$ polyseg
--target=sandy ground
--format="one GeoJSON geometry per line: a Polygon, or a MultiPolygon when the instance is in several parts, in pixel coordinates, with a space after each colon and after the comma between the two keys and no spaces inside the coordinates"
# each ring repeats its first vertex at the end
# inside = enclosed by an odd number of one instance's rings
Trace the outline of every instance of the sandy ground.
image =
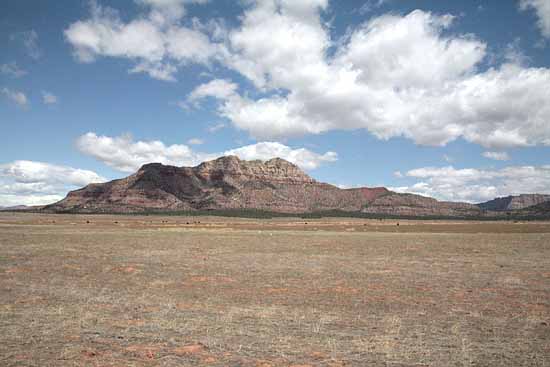
{"type": "Polygon", "coordinates": [[[16,214],[0,212],[0,366],[358,366],[550,366],[550,222],[476,222],[337,219],[302,220],[285,218],[262,220],[210,217],[186,217],[16,214]]]}

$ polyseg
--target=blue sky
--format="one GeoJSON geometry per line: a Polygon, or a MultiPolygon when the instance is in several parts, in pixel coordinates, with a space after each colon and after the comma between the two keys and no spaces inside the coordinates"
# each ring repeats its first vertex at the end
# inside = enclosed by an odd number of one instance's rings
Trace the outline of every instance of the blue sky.
{"type": "Polygon", "coordinates": [[[124,177],[151,160],[180,166],[191,165],[225,154],[235,154],[244,159],[268,159],[278,155],[299,165],[316,179],[343,186],[386,186],[398,191],[412,192],[445,200],[479,202],[498,196],[531,192],[550,193],[550,0],[486,1],[372,0],[368,1],[286,0],[209,1],[205,0],[49,1],[7,0],[0,3],[0,120],[3,138],[0,147],[0,205],[43,204],[63,198],[67,191],[89,183],[124,177]]]}

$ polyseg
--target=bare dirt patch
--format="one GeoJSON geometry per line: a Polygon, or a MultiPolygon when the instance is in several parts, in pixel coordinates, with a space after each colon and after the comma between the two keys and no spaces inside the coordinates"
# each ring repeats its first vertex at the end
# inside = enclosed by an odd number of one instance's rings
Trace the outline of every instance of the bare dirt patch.
{"type": "Polygon", "coordinates": [[[283,218],[267,221],[245,219],[168,217],[39,215],[1,213],[0,218],[0,366],[275,366],[548,366],[550,362],[550,223],[417,222],[401,220],[398,228],[394,222],[332,219],[303,221],[283,218]]]}

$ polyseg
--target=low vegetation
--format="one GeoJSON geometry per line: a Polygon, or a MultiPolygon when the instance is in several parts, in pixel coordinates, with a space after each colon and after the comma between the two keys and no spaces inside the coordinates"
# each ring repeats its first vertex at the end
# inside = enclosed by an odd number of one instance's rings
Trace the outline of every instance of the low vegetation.
{"type": "Polygon", "coordinates": [[[279,218],[260,220],[247,218],[23,214],[1,213],[0,220],[0,365],[7,366],[365,366],[548,366],[550,351],[550,223],[444,222],[384,221],[348,218],[317,219],[279,218]]]}
{"type": "MultiPolygon", "coordinates": [[[[454,216],[432,215],[415,216],[407,215],[397,215],[377,213],[367,213],[355,211],[349,211],[335,210],[300,213],[279,212],[251,209],[227,209],[183,211],[175,210],[171,211],[159,210],[142,210],[131,213],[121,213],[106,211],[92,211],[84,213],[79,209],[75,210],[60,210],[55,212],[58,214],[81,214],[85,215],[96,214],[123,215],[121,216],[134,215],[141,216],[145,215],[164,216],[181,216],[194,217],[209,216],[235,218],[247,218],[262,219],[285,218],[320,219],[323,218],[349,218],[376,219],[380,220],[389,219],[414,220],[438,220],[445,221],[452,220],[477,221],[539,221],[550,220],[550,213],[542,213],[532,214],[527,211],[507,212],[497,213],[497,212],[482,216],[454,216]]],[[[42,213],[42,210],[28,210],[25,212],[42,213]]]]}

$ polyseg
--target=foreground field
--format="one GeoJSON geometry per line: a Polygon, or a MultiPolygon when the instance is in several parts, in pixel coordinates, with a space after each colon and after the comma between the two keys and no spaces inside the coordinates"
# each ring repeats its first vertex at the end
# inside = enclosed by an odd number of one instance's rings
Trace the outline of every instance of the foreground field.
{"type": "Polygon", "coordinates": [[[308,221],[287,218],[267,221],[216,218],[40,215],[1,213],[0,218],[0,366],[294,366],[550,366],[550,223],[399,222],[331,219],[308,221]]]}

